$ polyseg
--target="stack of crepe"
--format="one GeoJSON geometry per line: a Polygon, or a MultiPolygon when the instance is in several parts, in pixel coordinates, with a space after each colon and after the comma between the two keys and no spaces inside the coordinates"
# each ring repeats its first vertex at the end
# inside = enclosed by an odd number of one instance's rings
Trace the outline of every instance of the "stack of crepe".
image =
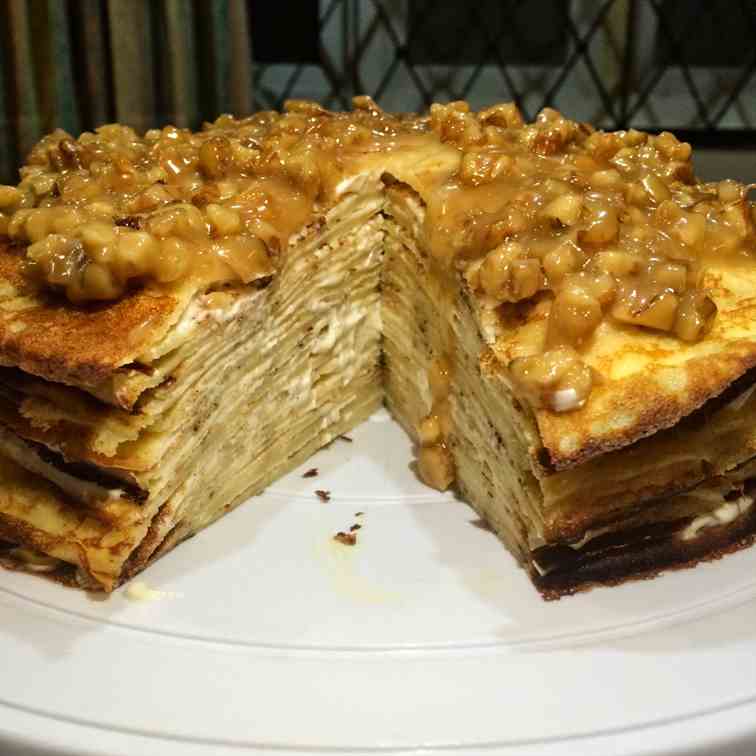
{"type": "MultiPolygon", "coordinates": [[[[397,121],[402,138],[380,136],[355,159],[340,164],[338,181],[316,201],[315,210],[285,240],[270,272],[245,281],[213,282],[190,276],[159,284],[138,278],[118,298],[73,302],[29,274],[26,246],[16,241],[0,248],[0,563],[85,587],[111,590],[366,418],[383,402],[418,443],[423,477],[438,487],[453,486],[490,525],[547,598],[698,562],[750,544],[756,531],[753,497],[756,472],[756,265],[750,257],[751,236],[733,254],[708,257],[697,284],[709,291],[718,311],[709,331],[695,343],[680,342],[674,335],[605,318],[580,348],[582,361],[596,378],[589,397],[567,408],[540,403],[513,375],[512,362],[542,351],[553,297],[547,286],[516,300],[490,302],[465,264],[440,265],[432,237],[439,218],[466,230],[470,202],[440,207],[438,197],[455,182],[464,155],[424,119],[397,121]]],[[[305,115],[319,122],[332,116],[313,107],[305,115]]]]}

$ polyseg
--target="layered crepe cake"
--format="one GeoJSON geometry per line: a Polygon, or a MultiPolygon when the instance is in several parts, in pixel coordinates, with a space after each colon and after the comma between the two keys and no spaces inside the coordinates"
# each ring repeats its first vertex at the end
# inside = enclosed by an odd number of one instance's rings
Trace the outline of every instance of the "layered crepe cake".
{"type": "Polygon", "coordinates": [[[473,113],[464,102],[433,106],[426,116],[393,116],[362,96],[351,113],[331,113],[312,102],[290,101],[284,114],[265,112],[240,120],[224,115],[198,133],[168,127],[141,135],[116,124],[73,138],[59,131],[45,138],[31,151],[17,187],[0,187],[0,535],[0,563],[91,589],[111,590],[367,418],[383,402],[416,442],[418,472],[431,487],[455,489],[490,525],[546,598],[703,561],[750,544],[756,531],[753,500],[756,472],[756,245],[747,185],[699,182],[692,173],[690,147],[668,133],[601,132],[547,109],[529,124],[510,103],[473,113]]]}

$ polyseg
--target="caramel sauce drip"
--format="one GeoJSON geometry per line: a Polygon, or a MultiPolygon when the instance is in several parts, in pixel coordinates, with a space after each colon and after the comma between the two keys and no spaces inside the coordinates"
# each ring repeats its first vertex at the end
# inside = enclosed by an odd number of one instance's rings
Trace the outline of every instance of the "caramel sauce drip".
{"type": "Polygon", "coordinates": [[[452,428],[450,400],[453,363],[453,358],[442,356],[432,362],[428,371],[428,378],[432,402],[430,413],[421,421],[418,430],[420,445],[418,456],[418,470],[423,481],[437,490],[446,490],[455,480],[455,467],[449,445],[452,428]]]}

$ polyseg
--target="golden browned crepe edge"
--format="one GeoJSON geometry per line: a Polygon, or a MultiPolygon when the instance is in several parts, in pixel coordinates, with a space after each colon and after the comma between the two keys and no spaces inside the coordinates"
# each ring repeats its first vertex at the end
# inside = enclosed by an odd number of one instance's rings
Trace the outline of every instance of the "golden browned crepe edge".
{"type": "Polygon", "coordinates": [[[21,309],[16,309],[12,298],[0,303],[0,365],[14,367],[47,380],[85,388],[93,388],[108,382],[121,367],[132,363],[147,346],[159,340],[175,321],[188,294],[181,291],[143,289],[131,292],[117,302],[95,305],[75,306],[58,297],[33,289],[22,273],[23,259],[21,249],[2,242],[0,246],[0,281],[15,288],[18,297],[26,299],[21,309]]]}
{"type": "MultiPolygon", "coordinates": [[[[533,411],[543,448],[531,450],[536,464],[545,474],[575,467],[601,455],[627,447],[660,431],[670,428],[718,397],[756,365],[756,343],[744,339],[727,345],[727,350],[693,358],[681,366],[656,366],[652,375],[645,371],[595,387],[589,403],[583,409],[561,414],[542,409],[533,411]],[[633,417],[633,421],[627,425],[606,429],[592,437],[590,426],[607,417],[607,423],[622,415],[633,417]],[[664,382],[667,376],[672,380],[678,380],[683,370],[685,374],[684,390],[653,392],[654,387],[664,382]],[[601,418],[589,418],[588,412],[600,400],[605,405],[601,418]],[[574,449],[563,452],[565,437],[575,437],[574,449]]],[[[506,380],[508,375],[507,365],[494,351],[489,350],[481,356],[481,366],[484,371],[498,374],[506,380]]],[[[529,406],[526,399],[519,397],[523,406],[529,406]]]]}
{"type": "Polygon", "coordinates": [[[684,389],[676,393],[650,393],[651,386],[647,373],[641,372],[620,381],[596,387],[594,401],[603,395],[606,400],[608,414],[630,414],[636,419],[631,424],[605,432],[593,440],[581,426],[581,411],[560,415],[542,410],[537,413],[538,428],[551,465],[555,471],[574,467],[600,455],[626,447],[644,438],[671,427],[701,408],[709,401],[718,397],[756,365],[756,342],[744,342],[729,344],[729,351],[691,359],[684,366],[656,367],[651,379],[655,382],[664,381],[665,375],[674,376],[683,370],[686,376],[684,389]],[[582,437],[573,454],[561,452],[559,443],[569,432],[582,437]]]}
{"type": "Polygon", "coordinates": [[[92,517],[91,513],[66,496],[53,484],[26,470],[3,455],[0,460],[0,504],[7,500],[8,506],[3,505],[0,515],[0,541],[16,543],[61,560],[61,565],[51,576],[66,578],[64,582],[78,583],[72,570],[88,576],[87,580],[95,581],[87,586],[111,591],[118,585],[122,566],[128,556],[142,539],[149,523],[138,521],[126,528],[115,528],[92,517]],[[58,513],[63,519],[66,530],[56,534],[49,532],[48,519],[58,513]],[[24,512],[23,519],[14,515],[13,511],[24,512]],[[39,507],[39,516],[34,512],[39,507]]]}

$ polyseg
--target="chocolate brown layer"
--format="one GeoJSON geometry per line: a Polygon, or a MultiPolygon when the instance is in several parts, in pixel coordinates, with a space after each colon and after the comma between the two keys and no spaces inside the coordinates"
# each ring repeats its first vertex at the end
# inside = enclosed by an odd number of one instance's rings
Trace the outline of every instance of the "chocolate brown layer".
{"type": "Polygon", "coordinates": [[[42,571],[33,569],[22,559],[15,557],[12,553],[14,549],[18,548],[18,544],[4,539],[0,539],[0,566],[8,570],[29,573],[49,579],[68,586],[79,586],[76,576],[77,569],[74,565],[61,561],[51,569],[42,571]]]}
{"type": "MultiPolygon", "coordinates": [[[[649,579],[657,576],[664,570],[694,567],[698,562],[710,561],[747,547],[756,542],[756,505],[752,507],[731,523],[708,527],[692,540],[683,540],[680,534],[688,521],[682,521],[646,526],[608,537],[600,536],[587,544],[583,550],[574,551],[568,547],[549,547],[550,571],[542,575],[532,568],[531,579],[546,600],[553,600],[601,585],[618,585],[630,579],[649,579]],[[565,548],[574,553],[568,555],[565,548]]],[[[547,554],[543,548],[540,552],[539,565],[547,554]]]]}
{"type": "Polygon", "coordinates": [[[142,503],[148,498],[148,492],[133,484],[92,464],[85,462],[70,462],[65,459],[62,454],[36,442],[25,440],[25,444],[35,451],[40,459],[47,464],[66,474],[84,481],[95,484],[108,489],[118,489],[122,491],[124,496],[135,502],[142,503]]]}

